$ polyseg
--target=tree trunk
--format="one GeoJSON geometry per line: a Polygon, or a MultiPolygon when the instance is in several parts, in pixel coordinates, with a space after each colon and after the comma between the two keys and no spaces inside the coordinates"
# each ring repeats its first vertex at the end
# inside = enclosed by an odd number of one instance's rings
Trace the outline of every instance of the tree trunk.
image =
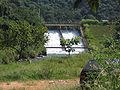
{"type": "Polygon", "coordinates": [[[69,54],[70,57],[70,52],[68,52],[69,54]]]}

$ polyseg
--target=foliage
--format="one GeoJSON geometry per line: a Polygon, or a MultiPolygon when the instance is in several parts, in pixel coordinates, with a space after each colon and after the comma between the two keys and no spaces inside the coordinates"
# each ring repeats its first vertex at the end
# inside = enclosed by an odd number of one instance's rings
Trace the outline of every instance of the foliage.
{"type": "Polygon", "coordinates": [[[14,50],[11,48],[5,48],[7,49],[0,50],[0,64],[7,64],[12,62],[17,59],[18,59],[18,55],[16,54],[15,50],[14,50]]]}
{"type": "Polygon", "coordinates": [[[39,61],[34,62],[30,64],[27,62],[17,63],[13,63],[5,65],[0,64],[0,81],[15,81],[32,80],[39,80],[58,79],[58,80],[65,79],[70,79],[79,78],[80,71],[85,63],[88,59],[89,58],[89,54],[85,53],[81,53],[83,54],[76,55],[72,55],[69,57],[64,56],[49,57],[44,58],[39,61]]]}
{"type": "Polygon", "coordinates": [[[106,39],[105,37],[104,46],[107,50],[108,48],[110,52],[116,54],[116,57],[120,55],[119,51],[120,49],[120,25],[116,26],[116,31],[114,35],[114,36],[111,37],[106,39]]]}
{"type": "Polygon", "coordinates": [[[109,38],[113,36],[115,33],[116,32],[115,27],[114,25],[86,25],[85,23],[84,28],[85,26],[84,33],[85,31],[85,36],[88,42],[88,46],[91,50],[98,51],[98,52],[103,48],[104,48],[103,44],[105,40],[105,38],[109,38]]]}
{"type": "Polygon", "coordinates": [[[30,25],[27,21],[20,21],[6,20],[1,18],[0,25],[0,49],[9,48],[10,48],[14,49],[19,56],[19,59],[22,59],[27,58],[31,56],[30,54],[32,53],[32,57],[36,57],[35,56],[41,52],[42,52],[43,49],[41,48],[44,48],[44,44],[46,41],[44,37],[44,34],[47,30],[48,29],[44,27],[40,24],[35,26],[30,25]],[[35,55],[33,56],[33,51],[35,55]]]}
{"type": "Polygon", "coordinates": [[[39,8],[40,8],[38,4],[33,0],[0,0],[0,48],[1,52],[0,54],[3,55],[1,60],[6,62],[6,63],[22,59],[29,58],[33,58],[40,54],[44,51],[45,51],[44,43],[45,43],[47,39],[46,38],[44,35],[44,34],[47,30],[47,28],[41,24],[42,20],[42,19],[39,14],[39,8]],[[15,53],[17,56],[17,57],[11,54],[10,53],[10,51],[15,53]],[[7,54],[8,52],[11,56],[12,57],[7,56],[7,54]],[[3,58],[5,59],[6,57],[6,60],[3,60],[3,58]],[[9,48],[11,49],[8,49],[9,48]]]}
{"type": "MultiPolygon", "coordinates": [[[[1,0],[0,3],[0,17],[1,17],[14,20],[25,20],[29,22],[29,23],[34,25],[35,24],[40,22],[44,23],[45,22],[57,23],[62,22],[78,22],[83,19],[90,19],[97,18],[99,20],[108,20],[113,21],[111,20],[116,20],[120,19],[119,15],[120,13],[120,8],[117,1],[115,0],[100,0],[100,1],[100,5],[96,12],[96,14],[93,14],[90,9],[88,5],[85,0],[83,0],[82,1],[80,4],[80,7],[77,9],[73,9],[74,1],[72,0],[1,0]]],[[[98,3],[97,4],[96,0],[89,0],[90,1],[89,5],[91,5],[91,7],[94,7],[94,11],[98,3]],[[90,2],[92,1],[92,3],[90,2]]],[[[79,0],[77,1],[81,1],[81,0],[79,0]]],[[[97,0],[98,2],[99,0],[97,0]]],[[[78,2],[77,4],[79,4],[78,2]]]]}
{"type": "MultiPolygon", "coordinates": [[[[96,62],[98,62],[101,67],[101,69],[97,77],[93,80],[92,79],[92,83],[91,81],[84,83],[86,84],[82,86],[85,88],[86,88],[94,90],[98,89],[99,90],[119,90],[120,88],[120,70],[119,72],[120,68],[119,70],[120,64],[120,63],[114,63],[112,60],[108,59],[109,60],[101,59],[97,59],[96,62]]],[[[96,76],[92,73],[88,76],[91,76],[93,78],[96,76]]]]}
{"type": "Polygon", "coordinates": [[[68,39],[60,38],[60,43],[63,47],[64,46],[66,52],[68,52],[70,56],[71,51],[72,52],[76,51],[75,50],[72,46],[74,45],[78,45],[80,42],[80,37],[75,37],[71,39],[68,39]]]}
{"type": "Polygon", "coordinates": [[[99,20],[111,20],[109,21],[115,20],[113,21],[120,19],[120,17],[118,16],[120,13],[120,8],[118,2],[115,0],[87,0],[88,1],[90,6],[95,10],[96,10],[96,13],[94,14],[89,7],[87,2],[86,1],[86,0],[80,0],[78,0],[78,2],[75,4],[79,4],[79,1],[80,1],[81,1],[80,5],[78,6],[81,6],[76,9],[73,9],[74,1],[72,0],[65,0],[59,1],[61,0],[57,0],[51,1],[53,0],[47,1],[49,0],[42,0],[44,1],[40,1],[41,12],[41,16],[44,17],[45,21],[48,22],[58,23],[61,22],[78,22],[83,19],[94,19],[90,17],[94,17],[99,20]],[[99,9],[98,7],[95,9],[96,6],[99,6],[95,4],[99,4],[98,3],[97,1],[101,1],[99,2],[100,4],[99,9]]]}
{"type": "MultiPolygon", "coordinates": [[[[112,26],[112,27],[107,25],[103,26],[99,26],[101,25],[97,26],[87,26],[87,29],[86,27],[85,32],[87,36],[87,40],[89,40],[89,48],[90,46],[94,47],[92,51],[91,52],[91,57],[92,55],[91,59],[95,59],[96,61],[97,62],[98,62],[101,67],[100,73],[99,74],[95,80],[93,81],[95,82],[87,83],[85,85],[86,87],[93,90],[99,89],[97,90],[119,90],[120,88],[120,76],[119,71],[120,63],[113,63],[116,62],[118,61],[112,61],[112,59],[119,60],[120,56],[119,49],[119,24],[116,29],[115,27],[117,26],[112,26]],[[92,27],[94,27],[94,31],[93,29],[92,27]],[[101,28],[104,27],[103,29],[101,28]],[[107,59],[109,60],[104,60],[107,59]],[[104,37],[103,35],[104,33],[104,37]]],[[[91,74],[90,76],[93,77],[95,76],[91,74]]]]}
{"type": "Polygon", "coordinates": [[[88,19],[82,19],[81,22],[81,24],[85,24],[92,25],[96,25],[100,23],[98,20],[88,19]]]}
{"type": "MultiPolygon", "coordinates": [[[[102,0],[86,0],[86,1],[93,12],[96,12],[100,4],[100,1],[102,0]]],[[[82,1],[83,0],[76,0],[74,6],[74,8],[78,7],[79,5],[82,1]]],[[[115,0],[118,1],[120,4],[120,0],[115,0]]]]}
{"type": "Polygon", "coordinates": [[[20,20],[25,20],[29,22],[29,23],[34,25],[35,24],[39,23],[41,18],[38,16],[38,8],[39,6],[31,0],[26,0],[28,1],[22,0],[1,0],[0,3],[0,17],[7,18],[5,19],[20,20]]]}
{"type": "MultiPolygon", "coordinates": [[[[93,12],[96,12],[97,8],[98,9],[100,2],[100,0],[87,0],[87,2],[89,6],[93,12]]],[[[83,0],[76,0],[74,4],[74,8],[77,8],[82,1],[83,0]]]]}
{"type": "MultiPolygon", "coordinates": [[[[5,53],[9,52],[9,50],[7,52],[7,48],[10,48],[12,50],[14,50],[10,52],[15,52],[17,56],[17,58],[14,57],[14,60],[13,60],[9,57],[6,56],[6,58],[7,60],[8,58],[10,59],[5,61],[7,61],[11,62],[11,61],[18,60],[26,58],[33,58],[37,56],[38,54],[43,52],[44,51],[45,51],[44,43],[45,43],[47,39],[44,35],[44,34],[47,30],[47,28],[41,24],[42,19],[39,15],[39,7],[38,3],[33,0],[0,0],[0,50],[3,51],[5,50],[5,53]]],[[[1,53],[3,56],[4,57],[5,55],[2,54],[2,51],[1,53]]]]}

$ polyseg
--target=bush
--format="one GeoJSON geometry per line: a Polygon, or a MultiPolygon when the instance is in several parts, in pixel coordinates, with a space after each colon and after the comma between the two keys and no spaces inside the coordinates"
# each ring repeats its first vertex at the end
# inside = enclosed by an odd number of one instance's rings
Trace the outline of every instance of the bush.
{"type": "Polygon", "coordinates": [[[18,59],[18,55],[16,53],[14,49],[8,48],[7,49],[1,50],[0,51],[0,64],[7,64],[12,62],[16,62],[14,61],[18,59]]]}
{"type": "Polygon", "coordinates": [[[24,50],[24,52],[22,52],[22,59],[26,59],[33,58],[37,57],[39,55],[43,55],[46,51],[45,46],[44,48],[42,44],[40,47],[39,45],[39,47],[34,49],[33,47],[29,47],[24,50]]]}
{"type": "Polygon", "coordinates": [[[100,22],[100,25],[110,25],[111,23],[107,20],[102,20],[102,22],[100,22]]]}
{"type": "MultiPolygon", "coordinates": [[[[84,87],[89,88],[91,90],[120,90],[120,74],[119,67],[120,63],[113,63],[113,62],[109,60],[108,62],[108,59],[106,63],[105,60],[100,60],[98,61],[100,66],[101,66],[101,70],[97,77],[94,81],[95,82],[88,83],[86,82],[84,87]],[[105,64],[108,63],[110,64],[105,64]]],[[[90,75],[91,78],[93,78],[96,76],[94,75],[90,75]]]]}
{"type": "Polygon", "coordinates": [[[96,25],[100,23],[98,20],[88,19],[82,19],[81,22],[81,24],[85,24],[92,25],[96,25]]]}
{"type": "Polygon", "coordinates": [[[13,49],[16,50],[16,53],[19,54],[19,60],[29,58],[33,57],[32,58],[36,57],[38,53],[41,52],[42,52],[44,48],[44,44],[45,44],[47,40],[45,39],[47,39],[44,35],[45,32],[47,32],[47,28],[45,27],[40,23],[36,25],[33,26],[26,21],[15,21],[11,20],[5,21],[7,20],[4,19],[0,20],[0,47],[1,49],[5,48],[7,49],[8,47],[13,49]],[[39,49],[39,52],[38,51],[39,49]]]}

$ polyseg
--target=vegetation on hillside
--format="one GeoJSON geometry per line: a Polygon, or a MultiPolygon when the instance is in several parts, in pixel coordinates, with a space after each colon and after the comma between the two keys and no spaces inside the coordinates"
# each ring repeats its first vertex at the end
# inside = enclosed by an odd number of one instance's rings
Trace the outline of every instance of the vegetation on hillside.
{"type": "MultiPolygon", "coordinates": [[[[86,0],[87,3],[93,12],[96,12],[100,5],[101,1],[102,0],[86,0]]],[[[86,1],[84,0],[76,0],[74,4],[74,8],[78,7],[82,1],[86,1]]],[[[115,0],[119,3],[120,3],[120,0],[115,0]]]]}
{"type": "MultiPolygon", "coordinates": [[[[89,50],[91,58],[92,59],[96,60],[97,64],[98,62],[100,66],[100,74],[99,72],[97,78],[88,83],[87,81],[83,86],[91,89],[94,90],[98,89],[99,90],[119,90],[120,88],[120,61],[119,63],[120,58],[119,47],[120,41],[119,36],[120,36],[119,32],[120,28],[120,25],[94,25],[85,23],[83,26],[84,26],[84,30],[86,38],[87,38],[89,50]]],[[[94,74],[90,74],[90,77],[94,77],[94,74]]]]}
{"type": "MultiPolygon", "coordinates": [[[[80,3],[80,7],[76,9],[73,8],[74,4],[74,0],[1,0],[0,3],[0,17],[3,16],[1,17],[17,20],[21,19],[24,20],[24,19],[26,20],[32,24],[40,22],[73,22],[79,22],[80,20],[85,18],[94,19],[96,18],[100,20],[105,20],[107,19],[111,21],[120,19],[119,15],[120,13],[120,7],[117,1],[118,0],[103,0],[99,1],[101,2],[98,9],[97,8],[96,14],[93,14],[90,9],[86,1],[84,0],[80,3]]],[[[95,1],[97,0],[93,0],[95,1]]],[[[79,4],[78,2],[77,4],[79,4]]]]}
{"type": "Polygon", "coordinates": [[[29,1],[19,0],[0,0],[0,63],[2,63],[6,64],[11,62],[16,61],[23,59],[33,58],[44,51],[45,51],[45,49],[44,45],[47,40],[47,39],[44,35],[45,32],[47,32],[47,28],[41,24],[41,18],[38,14],[38,8],[39,8],[38,4],[37,4],[30,0],[29,1]]]}
{"type": "Polygon", "coordinates": [[[119,52],[119,25],[115,26],[117,25],[90,25],[86,24],[84,25],[85,31],[85,35],[87,39],[88,43],[88,45],[90,52],[94,54],[95,56],[96,54],[96,58],[120,58],[119,55],[120,57],[119,52]]]}
{"type": "MultiPolygon", "coordinates": [[[[101,0],[101,4],[98,6],[98,2],[92,3],[88,2],[89,6],[87,4],[84,0],[80,7],[76,10],[72,8],[74,1],[72,0],[16,0],[1,0],[0,3],[0,81],[7,81],[24,80],[28,80],[51,79],[65,79],[78,78],[81,70],[86,61],[90,59],[94,59],[98,60],[106,58],[120,58],[120,52],[119,54],[120,46],[120,27],[119,23],[112,25],[108,22],[101,23],[100,20],[116,21],[120,19],[120,7],[118,1],[112,0],[101,0]],[[28,62],[22,63],[19,62],[15,63],[10,63],[16,61],[23,60],[36,57],[37,55],[42,53],[45,49],[44,45],[47,39],[43,34],[48,30],[41,22],[68,22],[79,21],[84,18],[89,20],[82,20],[83,25],[86,38],[87,38],[89,50],[89,55],[87,52],[78,55],[67,57],[51,57],[40,59],[43,61],[39,61],[29,64],[28,62]],[[90,7],[96,12],[95,14],[91,12],[90,7]],[[7,63],[9,65],[3,65],[7,63]]],[[[95,84],[91,84],[92,88],[106,90],[119,90],[120,86],[119,81],[120,83],[120,76],[110,71],[113,70],[115,65],[112,64],[108,65],[101,63],[103,64],[103,68],[105,76],[100,74],[101,78],[97,78],[96,86],[95,84]]],[[[98,0],[92,0],[92,1],[100,1],[98,0]]],[[[120,67],[118,64],[118,68],[120,67]]],[[[67,41],[70,42],[70,40],[67,41]]]]}
{"type": "MultiPolygon", "coordinates": [[[[75,21],[79,22],[79,21],[84,18],[87,19],[85,18],[93,19],[98,18],[96,19],[103,20],[108,20],[113,21],[111,20],[116,20],[120,19],[119,15],[120,13],[120,7],[117,1],[118,0],[101,0],[101,2],[98,9],[97,8],[96,14],[93,14],[93,13],[89,7],[87,2],[85,1],[87,0],[78,0],[81,1],[82,1],[79,6],[79,8],[75,9],[73,9],[74,5],[74,0],[39,0],[41,9],[41,13],[40,13],[42,17],[43,17],[46,22],[77,22],[75,21]]],[[[88,0],[91,1],[95,1],[96,3],[96,0],[88,0]]],[[[92,3],[90,3],[91,5],[92,8],[92,3]]],[[[78,2],[76,3],[79,4],[78,2]]]]}

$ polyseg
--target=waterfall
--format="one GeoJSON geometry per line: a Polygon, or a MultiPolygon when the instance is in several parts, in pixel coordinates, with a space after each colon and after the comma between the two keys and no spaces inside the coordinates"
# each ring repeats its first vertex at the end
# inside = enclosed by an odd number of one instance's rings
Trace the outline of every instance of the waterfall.
{"type": "MultiPolygon", "coordinates": [[[[48,55],[53,54],[68,54],[60,44],[61,33],[62,35],[65,39],[72,39],[73,37],[80,36],[80,31],[78,30],[72,29],[74,30],[69,30],[65,29],[67,30],[48,30],[48,34],[47,32],[48,38],[49,40],[48,41],[45,45],[47,52],[48,55]]],[[[80,44],[76,45],[74,45],[72,46],[76,49],[75,50],[74,52],[71,52],[71,54],[77,54],[84,51],[84,49],[83,48],[79,48],[79,47],[83,47],[83,44],[81,40],[80,39],[80,44]]]]}

